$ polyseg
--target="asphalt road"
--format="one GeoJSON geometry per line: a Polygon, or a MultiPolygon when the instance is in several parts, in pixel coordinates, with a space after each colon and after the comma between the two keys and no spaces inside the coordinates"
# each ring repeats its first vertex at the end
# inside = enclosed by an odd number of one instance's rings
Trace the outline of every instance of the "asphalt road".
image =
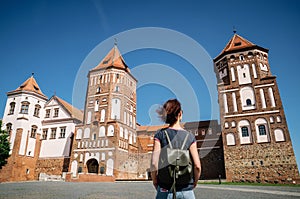
{"type": "MultiPolygon", "coordinates": [[[[105,183],[81,183],[59,182],[25,182],[21,183],[4,183],[0,184],[0,198],[7,199],[53,199],[91,199],[106,198],[110,199],[123,198],[127,199],[138,198],[144,199],[151,198],[155,198],[155,191],[151,183],[152,182],[127,182],[105,183]]],[[[254,199],[265,199],[269,198],[274,199],[300,198],[300,187],[276,186],[247,186],[225,185],[204,185],[200,184],[195,190],[196,198],[225,199],[254,199]]]]}

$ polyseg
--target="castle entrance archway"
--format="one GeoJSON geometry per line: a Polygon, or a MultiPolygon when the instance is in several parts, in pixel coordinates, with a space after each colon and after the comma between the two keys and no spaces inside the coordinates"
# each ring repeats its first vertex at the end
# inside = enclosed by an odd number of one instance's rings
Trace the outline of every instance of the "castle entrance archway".
{"type": "Polygon", "coordinates": [[[88,172],[89,173],[98,173],[99,167],[98,161],[97,160],[93,158],[93,159],[88,160],[86,164],[87,164],[88,172]]]}

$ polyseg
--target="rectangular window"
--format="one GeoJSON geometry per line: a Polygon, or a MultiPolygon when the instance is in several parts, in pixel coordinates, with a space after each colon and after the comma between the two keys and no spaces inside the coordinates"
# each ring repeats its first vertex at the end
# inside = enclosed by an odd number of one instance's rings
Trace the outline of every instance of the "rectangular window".
{"type": "Polygon", "coordinates": [[[65,138],[66,131],[66,127],[61,127],[60,130],[60,138],[65,138]]]}
{"type": "Polygon", "coordinates": [[[15,108],[15,104],[13,101],[11,104],[10,102],[10,106],[9,115],[15,114],[14,113],[15,108]]]}
{"type": "Polygon", "coordinates": [[[242,132],[242,137],[248,137],[249,136],[248,127],[243,127],[241,128],[242,132]]]}
{"type": "Polygon", "coordinates": [[[55,139],[56,137],[56,128],[51,128],[51,132],[50,139],[55,139]]]}
{"type": "Polygon", "coordinates": [[[59,113],[59,108],[55,108],[54,111],[54,117],[58,117],[59,113]]]}
{"type": "Polygon", "coordinates": [[[28,114],[29,104],[30,103],[24,102],[26,103],[22,103],[21,108],[21,109],[20,113],[24,114],[28,114]]]}
{"type": "Polygon", "coordinates": [[[42,138],[44,140],[46,140],[47,139],[48,129],[43,129],[42,138]]]}
{"type": "Polygon", "coordinates": [[[32,138],[36,138],[37,127],[36,126],[32,126],[31,131],[30,137],[32,138]]]}
{"type": "Polygon", "coordinates": [[[36,105],[35,107],[34,114],[35,117],[39,117],[40,110],[41,106],[40,105],[36,105]]]}
{"type": "Polygon", "coordinates": [[[50,116],[50,109],[46,109],[46,113],[45,118],[49,118],[50,116]]]}
{"type": "Polygon", "coordinates": [[[266,135],[266,130],[265,125],[259,125],[259,134],[260,136],[265,135],[266,135]]]}

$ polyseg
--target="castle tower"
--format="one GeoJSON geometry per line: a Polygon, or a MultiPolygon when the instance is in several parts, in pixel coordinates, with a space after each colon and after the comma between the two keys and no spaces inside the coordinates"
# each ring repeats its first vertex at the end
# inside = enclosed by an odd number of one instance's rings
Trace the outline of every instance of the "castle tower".
{"type": "Polygon", "coordinates": [[[272,182],[279,183],[290,183],[298,177],[298,171],[286,119],[277,84],[276,77],[272,75],[268,59],[268,50],[252,43],[235,33],[232,38],[220,54],[214,59],[215,71],[218,81],[218,94],[220,110],[220,116],[223,140],[226,177],[228,181],[272,182]]]}
{"type": "Polygon", "coordinates": [[[8,160],[8,164],[1,170],[1,176],[7,176],[0,181],[14,181],[35,180],[37,177],[34,171],[40,148],[40,139],[42,124],[42,119],[44,115],[44,111],[43,108],[47,100],[47,98],[40,89],[34,77],[32,76],[15,90],[7,93],[7,100],[5,110],[3,116],[3,126],[10,134],[11,152],[11,156],[8,160]]]}
{"type": "Polygon", "coordinates": [[[89,71],[88,78],[88,83],[85,104],[83,125],[78,126],[73,146],[73,152],[70,169],[74,178],[79,174],[97,174],[101,176],[111,176],[117,179],[128,179],[137,177],[137,160],[136,156],[137,148],[136,121],[136,85],[137,81],[131,74],[129,69],[119,51],[116,44],[111,50],[96,67],[89,71]]]}

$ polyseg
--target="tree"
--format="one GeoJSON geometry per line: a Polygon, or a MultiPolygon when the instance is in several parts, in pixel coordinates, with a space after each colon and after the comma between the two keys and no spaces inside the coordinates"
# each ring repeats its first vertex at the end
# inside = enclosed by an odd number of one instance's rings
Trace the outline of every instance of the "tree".
{"type": "Polygon", "coordinates": [[[2,129],[2,122],[0,119],[0,169],[7,163],[7,159],[9,156],[10,148],[9,135],[7,131],[3,130],[2,129]]]}

